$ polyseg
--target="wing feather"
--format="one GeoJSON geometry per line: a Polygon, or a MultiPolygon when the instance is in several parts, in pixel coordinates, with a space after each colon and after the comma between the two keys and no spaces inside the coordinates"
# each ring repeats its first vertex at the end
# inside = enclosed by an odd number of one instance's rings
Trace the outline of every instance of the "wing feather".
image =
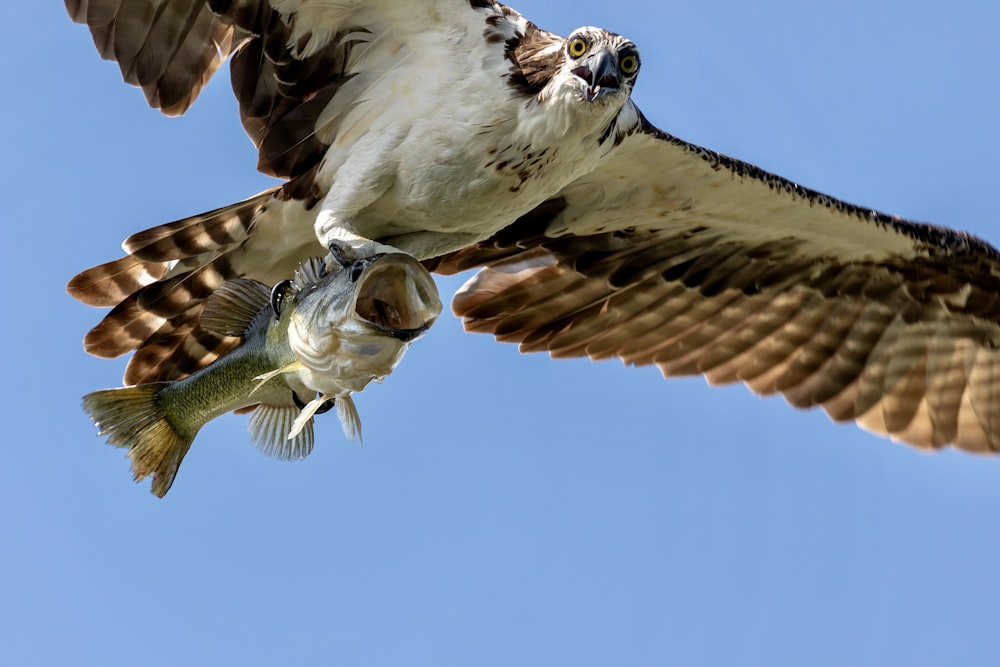
{"type": "Polygon", "coordinates": [[[973,452],[1000,451],[1000,256],[991,246],[969,235],[897,218],[828,197],[749,165],[684,142],[653,128],[640,115],[638,130],[623,140],[599,170],[567,186],[559,195],[483,243],[435,260],[435,268],[444,274],[476,266],[484,267],[457,293],[453,306],[469,331],[489,332],[528,351],[547,351],[554,357],[583,356],[600,359],[616,356],[629,365],[657,364],[665,376],[703,374],[713,384],[742,381],[759,394],[781,393],[795,407],[821,406],[836,420],[854,420],[866,428],[921,447],[937,448],[950,444],[973,452]]]}
{"type": "Polygon", "coordinates": [[[97,307],[113,307],[136,291],[164,277],[168,268],[164,262],[150,262],[130,255],[119,259],[87,269],[74,277],[67,286],[68,293],[85,304],[97,307]]]}
{"type": "Polygon", "coordinates": [[[123,379],[124,384],[129,385],[182,378],[211,363],[239,344],[242,338],[226,336],[206,329],[199,324],[202,305],[198,303],[189,310],[167,321],[139,347],[135,354],[129,361],[123,379]]]}
{"type": "Polygon", "coordinates": [[[214,262],[166,280],[162,280],[141,288],[122,301],[85,336],[84,347],[90,353],[100,357],[113,358],[137,349],[160,332],[164,324],[177,324],[190,318],[199,316],[202,302],[231,275],[225,256],[214,262]]]}
{"type": "Polygon", "coordinates": [[[257,218],[281,190],[278,186],[242,201],[204,213],[154,227],[131,235],[123,242],[123,249],[131,256],[152,262],[166,262],[197,257],[231,248],[247,240],[257,218]]]}
{"type": "Polygon", "coordinates": [[[100,55],[104,58],[118,62],[124,81],[142,88],[149,104],[169,115],[178,115],[186,110],[212,75],[238,45],[238,36],[235,28],[215,15],[204,0],[147,0],[136,2],[123,2],[119,0],[65,0],[72,20],[88,24],[100,55]]]}

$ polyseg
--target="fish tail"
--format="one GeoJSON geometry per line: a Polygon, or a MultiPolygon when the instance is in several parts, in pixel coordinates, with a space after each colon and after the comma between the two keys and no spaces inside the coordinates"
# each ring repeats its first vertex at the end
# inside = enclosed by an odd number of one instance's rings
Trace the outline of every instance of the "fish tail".
{"type": "Polygon", "coordinates": [[[107,436],[108,443],[114,446],[127,448],[136,483],[152,474],[152,493],[162,498],[172,485],[180,464],[194,439],[194,433],[188,436],[180,435],[167,419],[157,401],[158,394],[170,382],[156,382],[129,387],[96,391],[83,396],[83,406],[99,429],[99,435],[107,436]]]}

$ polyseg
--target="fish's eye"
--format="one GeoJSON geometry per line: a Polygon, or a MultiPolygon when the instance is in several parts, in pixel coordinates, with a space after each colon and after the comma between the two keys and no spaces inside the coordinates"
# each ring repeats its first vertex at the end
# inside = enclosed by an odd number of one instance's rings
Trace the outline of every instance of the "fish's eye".
{"type": "Polygon", "coordinates": [[[358,281],[364,272],[369,262],[367,259],[360,259],[351,264],[349,278],[352,283],[353,283],[358,281]]]}
{"type": "Polygon", "coordinates": [[[269,302],[275,319],[280,319],[282,307],[288,291],[292,288],[293,281],[289,280],[284,280],[275,284],[271,290],[269,302]]]}
{"type": "Polygon", "coordinates": [[[588,46],[586,41],[583,38],[577,37],[569,41],[567,47],[567,51],[570,56],[574,58],[580,58],[587,50],[588,46]]]}
{"type": "Polygon", "coordinates": [[[639,66],[638,58],[633,54],[629,54],[622,57],[619,63],[619,67],[621,72],[626,75],[632,75],[638,70],[639,66]]]}

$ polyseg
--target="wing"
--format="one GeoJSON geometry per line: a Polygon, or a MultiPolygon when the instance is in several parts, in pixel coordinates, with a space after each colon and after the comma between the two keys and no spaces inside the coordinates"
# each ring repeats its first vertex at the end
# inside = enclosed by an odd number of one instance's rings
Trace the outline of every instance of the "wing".
{"type": "MultiPolygon", "coordinates": [[[[417,9],[410,0],[84,0],[64,0],[73,21],[88,24],[101,57],[118,62],[124,81],[141,87],[149,104],[169,115],[184,114],[217,69],[230,56],[231,81],[244,127],[259,151],[259,170],[279,178],[290,179],[310,174],[324,156],[348,111],[366,101],[365,90],[410,54],[405,45],[419,42],[420,34],[447,28],[483,31],[488,15],[519,17],[514,11],[491,0],[440,0],[417,9]]],[[[300,182],[295,192],[303,197],[316,196],[307,183],[300,182]]]]}
{"type": "Polygon", "coordinates": [[[180,115],[188,108],[217,69],[247,35],[232,23],[220,20],[209,8],[207,0],[148,0],[124,3],[120,0],[64,0],[72,20],[89,25],[97,49],[103,58],[119,62],[124,81],[141,87],[149,104],[169,115],[180,115]]]}
{"type": "Polygon", "coordinates": [[[802,187],[753,166],[695,146],[655,129],[639,113],[636,131],[623,139],[600,170],[574,183],[505,230],[477,246],[441,258],[437,270],[448,273],[485,265],[457,294],[453,306],[469,331],[493,333],[499,340],[519,343],[522,351],[547,351],[554,357],[619,358],[628,365],[656,364],[665,376],[703,374],[712,385],[742,381],[758,394],[782,393],[794,407],[822,406],[834,420],[855,420],[865,428],[920,447],[935,448],[950,444],[975,452],[1000,451],[1000,254],[985,242],[965,234],[862,209],[802,187]]]}
{"type": "Polygon", "coordinates": [[[117,62],[126,81],[142,88],[150,105],[170,115],[183,114],[227,57],[242,123],[259,152],[258,169],[288,182],[246,201],[138,233],[123,243],[128,256],[84,271],[70,282],[69,293],[88,304],[114,308],[84,339],[88,352],[109,358],[137,350],[125,372],[125,384],[180,378],[211,362],[237,343],[198,326],[204,299],[228,278],[246,276],[268,284],[290,276],[299,262],[323,251],[314,237],[312,208],[325,196],[329,184],[319,181],[318,170],[334,138],[352,132],[351,119],[364,118],[366,106],[387,103],[369,92],[403,59],[413,57],[427,32],[443,30],[474,30],[480,36],[493,17],[517,18],[517,13],[489,0],[441,0],[418,9],[406,0],[65,0],[72,19],[88,25],[101,56],[117,62]],[[254,236],[253,230],[267,227],[272,233],[254,236]]]}

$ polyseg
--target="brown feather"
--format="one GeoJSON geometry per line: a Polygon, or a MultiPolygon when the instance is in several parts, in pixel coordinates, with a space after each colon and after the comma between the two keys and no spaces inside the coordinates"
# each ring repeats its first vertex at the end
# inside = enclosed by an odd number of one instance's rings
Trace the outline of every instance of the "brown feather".
{"type": "Polygon", "coordinates": [[[248,239],[254,220],[282,187],[278,186],[267,190],[236,204],[232,204],[204,213],[154,227],[131,235],[124,241],[123,248],[131,255],[150,261],[162,262],[192,257],[236,246],[248,239]]]}
{"type": "Polygon", "coordinates": [[[182,319],[164,324],[161,331],[149,337],[130,360],[122,380],[126,385],[165,380],[174,380],[183,378],[216,360],[238,345],[242,339],[238,337],[229,337],[209,331],[199,325],[200,305],[182,319]]]}
{"type": "Polygon", "coordinates": [[[67,292],[76,299],[88,305],[99,307],[113,307],[138,290],[164,277],[167,271],[167,265],[162,262],[151,262],[131,256],[127,256],[117,260],[96,266],[79,273],[70,280],[67,286],[67,292]]]}
{"type": "MultiPolygon", "coordinates": [[[[507,42],[505,56],[511,64],[508,79],[514,89],[529,97],[536,96],[542,91],[559,68],[565,57],[562,48],[551,48],[563,44],[563,38],[543,30],[528,21],[524,34],[507,42]]],[[[487,41],[491,40],[491,34],[488,29],[486,35],[487,41]]]]}
{"type": "Polygon", "coordinates": [[[863,299],[863,295],[840,295],[830,300],[815,290],[797,287],[792,292],[766,290],[750,296],[735,290],[710,298],[676,281],[613,289],[560,263],[515,271],[485,269],[455,301],[455,309],[470,330],[490,330],[503,340],[519,342],[525,351],[546,349],[555,357],[586,355],[602,359],[614,354],[630,364],[657,363],[666,375],[707,373],[714,383],[746,380],[759,393],[783,392],[791,404],[801,407],[824,406],[836,420],[858,419],[866,426],[928,448],[950,443],[974,451],[1000,450],[997,434],[1000,377],[995,377],[996,351],[981,347],[976,354],[983,357],[966,384],[962,376],[963,361],[952,354],[953,345],[928,346],[928,334],[914,331],[900,310],[863,299]],[[547,285],[536,304],[524,301],[539,283],[547,285]],[[960,417],[966,422],[960,431],[954,427],[960,417]]]}
{"type": "Polygon", "coordinates": [[[129,83],[141,87],[149,104],[169,115],[181,114],[189,107],[207,81],[237,45],[235,30],[213,14],[204,0],[173,0],[159,3],[125,2],[118,0],[67,0],[66,5],[72,20],[88,23],[101,56],[118,62],[124,79],[129,83]]]}
{"type": "MultiPolygon", "coordinates": [[[[175,349],[176,344],[170,336],[173,329],[188,325],[187,329],[174,333],[175,337],[194,331],[193,323],[197,323],[203,306],[202,302],[231,275],[226,254],[211,263],[185,273],[142,287],[124,299],[84,337],[84,347],[89,353],[106,358],[116,357],[136,349],[148,358],[161,358],[165,353],[154,352],[151,348],[160,347],[165,336],[168,341],[167,348],[175,349]]],[[[162,375],[174,375],[173,369],[160,374],[147,370],[148,362],[133,361],[140,370],[127,372],[126,377],[146,377],[151,373],[157,374],[157,379],[176,379],[162,375]]],[[[179,365],[186,373],[197,369],[186,360],[179,365]]]]}

